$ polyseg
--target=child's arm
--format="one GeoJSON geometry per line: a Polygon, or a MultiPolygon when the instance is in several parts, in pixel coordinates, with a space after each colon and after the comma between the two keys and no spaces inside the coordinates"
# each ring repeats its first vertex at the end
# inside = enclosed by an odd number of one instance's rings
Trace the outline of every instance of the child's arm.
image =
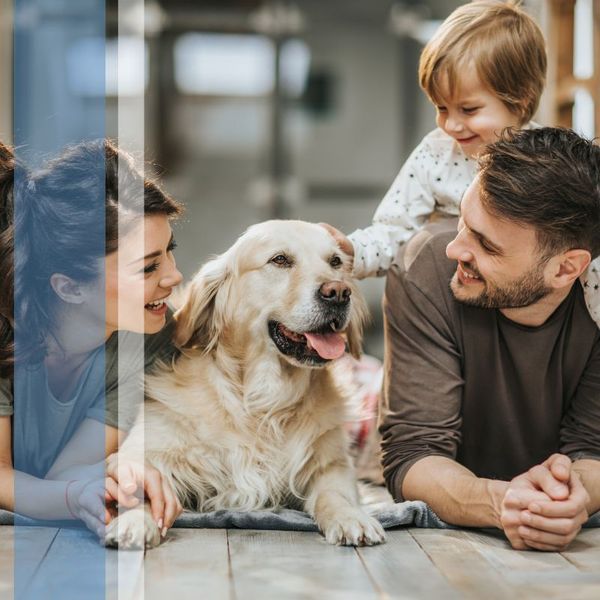
{"type": "Polygon", "coordinates": [[[349,237],[354,249],[354,275],[359,278],[377,275],[384,275],[395,256],[401,244],[407,241],[425,222],[434,211],[435,201],[430,187],[428,174],[431,158],[435,155],[426,138],[413,152],[407,160],[377,209],[371,227],[356,230],[349,237]]]}

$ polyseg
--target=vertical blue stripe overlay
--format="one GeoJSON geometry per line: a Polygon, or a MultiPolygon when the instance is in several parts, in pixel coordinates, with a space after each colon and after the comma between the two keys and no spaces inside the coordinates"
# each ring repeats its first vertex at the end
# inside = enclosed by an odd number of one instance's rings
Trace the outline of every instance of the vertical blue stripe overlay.
{"type": "Polygon", "coordinates": [[[19,515],[15,522],[14,583],[16,599],[96,600],[105,597],[105,550],[99,543],[93,515],[103,518],[104,434],[104,334],[105,168],[103,140],[105,128],[105,0],[14,0],[14,142],[16,157],[14,197],[15,239],[15,343],[13,449],[15,472],[15,512],[19,515]],[[73,513],[86,518],[76,521],[69,516],[73,513]]]}

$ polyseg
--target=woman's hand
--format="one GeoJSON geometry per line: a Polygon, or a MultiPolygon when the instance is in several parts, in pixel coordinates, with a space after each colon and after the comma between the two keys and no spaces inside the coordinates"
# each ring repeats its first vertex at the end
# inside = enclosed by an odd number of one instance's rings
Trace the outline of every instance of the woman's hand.
{"type": "Polygon", "coordinates": [[[110,512],[105,504],[105,481],[102,479],[94,480],[82,480],[72,481],[66,484],[65,495],[68,510],[73,517],[80,520],[85,524],[87,528],[96,533],[98,537],[103,538],[105,523],[108,523],[112,518],[110,512]]]}
{"type": "Polygon", "coordinates": [[[157,469],[147,464],[143,464],[120,457],[116,453],[109,456],[106,460],[106,483],[105,487],[107,507],[111,517],[116,516],[116,503],[121,507],[130,508],[137,506],[144,497],[149,500],[151,513],[163,536],[183,509],[171,485],[161,474],[157,469]]]}

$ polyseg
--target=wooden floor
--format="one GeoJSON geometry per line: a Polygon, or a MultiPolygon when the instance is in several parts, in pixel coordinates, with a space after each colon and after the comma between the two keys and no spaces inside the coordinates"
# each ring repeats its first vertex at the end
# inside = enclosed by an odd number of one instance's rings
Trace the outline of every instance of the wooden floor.
{"type": "Polygon", "coordinates": [[[85,531],[43,528],[14,528],[0,526],[0,598],[10,600],[14,597],[15,572],[12,558],[16,550],[18,559],[17,580],[18,598],[74,600],[111,599],[179,600],[190,599],[224,600],[316,599],[320,600],[419,599],[551,599],[572,600],[600,598],[600,528],[583,531],[569,550],[563,553],[517,552],[510,548],[499,533],[416,529],[388,530],[388,542],[382,546],[356,549],[329,546],[319,534],[276,531],[173,529],[160,547],[147,552],[119,552],[101,549],[92,535],[85,531]],[[106,587],[98,585],[98,565],[105,569],[106,587]]]}

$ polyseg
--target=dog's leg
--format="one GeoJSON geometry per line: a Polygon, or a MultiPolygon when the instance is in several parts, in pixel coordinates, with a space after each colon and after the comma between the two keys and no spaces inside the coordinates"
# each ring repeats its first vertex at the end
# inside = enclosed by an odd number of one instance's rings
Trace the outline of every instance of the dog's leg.
{"type": "Polygon", "coordinates": [[[359,505],[357,487],[353,470],[346,461],[339,461],[328,464],[313,476],[305,506],[306,510],[313,516],[328,542],[332,544],[358,546],[379,544],[385,540],[385,534],[380,522],[366,514],[359,505]]]}
{"type": "Polygon", "coordinates": [[[107,526],[104,543],[109,547],[117,547],[121,549],[128,550],[151,548],[158,546],[161,540],[161,535],[157,524],[154,520],[151,513],[149,503],[145,502],[143,506],[128,510],[116,518],[107,526]]]}

